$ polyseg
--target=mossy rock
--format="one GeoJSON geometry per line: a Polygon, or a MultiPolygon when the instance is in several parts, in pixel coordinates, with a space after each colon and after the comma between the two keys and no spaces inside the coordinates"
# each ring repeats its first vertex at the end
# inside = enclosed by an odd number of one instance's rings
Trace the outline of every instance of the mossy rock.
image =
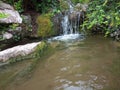
{"type": "Polygon", "coordinates": [[[60,5],[61,11],[64,11],[69,9],[69,6],[67,1],[65,0],[60,0],[60,5]]]}
{"type": "Polygon", "coordinates": [[[47,14],[43,14],[45,15],[40,15],[37,19],[38,28],[37,33],[38,36],[44,38],[49,37],[55,34],[54,30],[53,29],[53,24],[51,20],[51,15],[47,14]]]}

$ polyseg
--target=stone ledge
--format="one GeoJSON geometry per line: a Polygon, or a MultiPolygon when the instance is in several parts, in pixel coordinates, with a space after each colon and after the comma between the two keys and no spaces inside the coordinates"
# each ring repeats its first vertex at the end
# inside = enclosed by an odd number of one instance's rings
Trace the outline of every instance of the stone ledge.
{"type": "Polygon", "coordinates": [[[24,56],[29,54],[35,51],[35,47],[42,42],[34,42],[36,43],[31,43],[23,45],[19,45],[12,48],[7,49],[0,52],[0,62],[5,62],[11,58],[19,56],[24,56]]]}

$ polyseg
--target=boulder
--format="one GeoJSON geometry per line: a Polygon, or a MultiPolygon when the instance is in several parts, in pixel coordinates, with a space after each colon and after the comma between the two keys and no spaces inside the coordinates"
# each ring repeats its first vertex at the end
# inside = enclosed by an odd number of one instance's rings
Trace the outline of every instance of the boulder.
{"type": "Polygon", "coordinates": [[[8,4],[4,3],[5,2],[0,2],[0,13],[1,13],[7,16],[4,18],[0,18],[0,23],[22,23],[22,19],[19,14],[18,11],[14,10],[14,8],[8,4]]]}
{"type": "Polygon", "coordinates": [[[35,48],[38,47],[36,46],[42,42],[34,42],[36,43],[31,43],[24,45],[15,46],[15,47],[4,50],[0,52],[0,62],[5,62],[11,58],[19,56],[24,56],[29,54],[35,51],[35,48]]]}

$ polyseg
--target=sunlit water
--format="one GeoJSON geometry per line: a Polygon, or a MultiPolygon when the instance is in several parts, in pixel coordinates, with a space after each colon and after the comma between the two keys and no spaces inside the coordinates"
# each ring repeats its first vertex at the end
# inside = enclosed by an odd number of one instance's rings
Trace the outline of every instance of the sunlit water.
{"type": "MultiPolygon", "coordinates": [[[[76,39],[72,40],[71,39],[67,41],[62,38],[62,43],[61,41],[57,36],[56,38],[58,39],[50,43],[55,44],[59,42],[59,44],[57,47],[57,51],[55,51],[55,53],[50,56],[39,62],[33,73],[31,73],[31,77],[26,80],[22,81],[22,82],[17,78],[9,83],[7,87],[6,85],[6,90],[120,90],[120,79],[119,74],[120,76],[120,69],[119,71],[120,65],[120,44],[115,42],[108,39],[106,39],[100,36],[90,37],[86,39],[77,38],[79,37],[79,35],[76,39]]],[[[21,63],[17,65],[17,69],[15,70],[16,66],[14,68],[11,68],[11,72],[15,72],[20,69],[25,67],[27,65],[23,62],[24,64],[21,63]]],[[[3,80],[2,77],[1,75],[0,79],[3,80]]],[[[25,62],[29,62],[29,59],[28,61],[25,62]]],[[[28,77],[30,76],[29,74],[28,77]]]]}

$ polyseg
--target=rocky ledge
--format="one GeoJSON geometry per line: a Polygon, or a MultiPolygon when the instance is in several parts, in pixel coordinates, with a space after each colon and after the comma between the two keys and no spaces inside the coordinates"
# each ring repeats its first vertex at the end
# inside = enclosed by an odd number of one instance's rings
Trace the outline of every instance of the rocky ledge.
{"type": "Polygon", "coordinates": [[[12,48],[7,49],[0,52],[0,62],[5,62],[11,58],[19,56],[24,56],[29,54],[35,51],[35,48],[38,47],[36,46],[42,42],[34,42],[36,43],[31,43],[24,45],[19,45],[12,48]]]}

